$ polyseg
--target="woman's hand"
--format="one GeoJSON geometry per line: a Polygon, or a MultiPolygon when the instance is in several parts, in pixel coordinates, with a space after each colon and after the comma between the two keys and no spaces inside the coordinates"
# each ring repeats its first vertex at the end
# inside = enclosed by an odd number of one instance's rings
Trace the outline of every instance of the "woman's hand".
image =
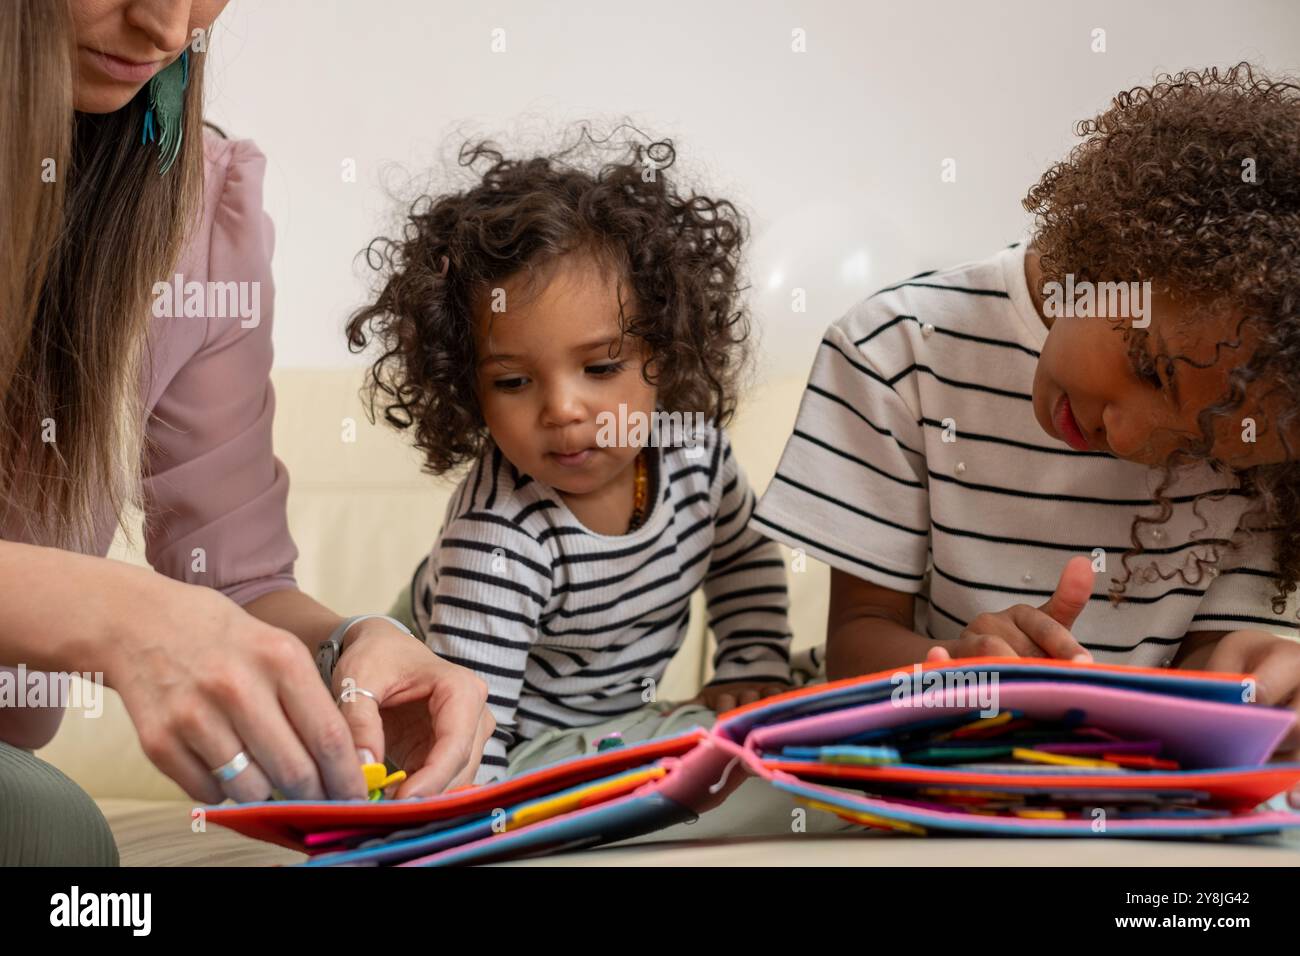
{"type": "Polygon", "coordinates": [[[273,787],[293,799],[362,799],[366,787],[349,727],[324,684],[305,645],[291,633],[258,620],[217,591],[145,573],[127,578],[133,583],[108,599],[113,606],[104,609],[111,628],[103,669],[106,682],[121,694],[147,756],[194,799],[216,804],[228,796],[242,802],[268,799],[273,787]],[[227,783],[219,783],[212,773],[243,751],[253,763],[227,783]]]}
{"type": "Polygon", "coordinates": [[[354,624],[334,673],[334,690],[358,748],[366,748],[377,763],[387,757],[409,775],[396,791],[396,797],[429,796],[472,782],[486,743],[497,725],[487,706],[487,684],[469,669],[444,661],[418,639],[402,632],[383,619],[372,619],[354,624]],[[373,692],[377,701],[358,691],[373,692]]]}
{"type": "Polygon", "coordinates": [[[926,661],[941,661],[955,658],[985,656],[1026,657],[1049,657],[1071,660],[1090,661],[1092,656],[1069,631],[1091,597],[1094,575],[1089,559],[1081,556],[1070,559],[1062,572],[1056,590],[1046,603],[1037,608],[1022,603],[1000,612],[979,614],[960,634],[958,639],[930,649],[926,661]]]}

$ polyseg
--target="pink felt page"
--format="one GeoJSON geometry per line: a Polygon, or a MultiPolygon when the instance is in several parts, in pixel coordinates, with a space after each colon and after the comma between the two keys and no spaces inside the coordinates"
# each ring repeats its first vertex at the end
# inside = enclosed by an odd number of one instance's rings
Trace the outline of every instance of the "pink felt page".
{"type": "Polygon", "coordinates": [[[701,815],[722,803],[749,775],[759,773],[753,755],[729,740],[716,736],[710,736],[693,750],[680,758],[673,773],[649,786],[657,787],[660,793],[701,815]]]}

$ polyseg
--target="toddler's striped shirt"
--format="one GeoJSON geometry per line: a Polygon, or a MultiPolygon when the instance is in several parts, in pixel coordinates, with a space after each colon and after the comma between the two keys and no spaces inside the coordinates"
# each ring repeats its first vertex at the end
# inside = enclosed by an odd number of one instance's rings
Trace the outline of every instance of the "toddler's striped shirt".
{"type": "Polygon", "coordinates": [[[784,567],[778,547],[748,525],[756,500],[722,429],[706,425],[691,447],[648,447],[653,509],[642,526],[627,535],[602,535],[585,528],[554,489],[518,471],[493,443],[459,485],[431,554],[415,569],[411,610],[422,637],[440,656],[475,671],[489,686],[489,705],[498,725],[475,781],[502,777],[508,749],[548,728],[588,726],[646,705],[687,632],[692,592],[702,585],[716,644],[714,681],[790,682],[788,600],[784,567]]]}

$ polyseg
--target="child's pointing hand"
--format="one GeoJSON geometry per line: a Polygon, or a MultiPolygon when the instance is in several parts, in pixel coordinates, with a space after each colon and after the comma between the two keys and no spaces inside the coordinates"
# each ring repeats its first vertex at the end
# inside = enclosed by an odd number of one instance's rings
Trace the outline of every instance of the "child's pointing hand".
{"type": "Polygon", "coordinates": [[[1056,590],[1044,605],[1037,608],[1022,603],[1000,612],[980,614],[964,629],[955,641],[942,642],[927,653],[927,661],[939,661],[962,657],[995,656],[1051,657],[1072,660],[1091,661],[1092,655],[1079,644],[1069,630],[1087,604],[1092,592],[1094,574],[1089,558],[1078,556],[1070,560],[1062,571],[1056,590]]]}

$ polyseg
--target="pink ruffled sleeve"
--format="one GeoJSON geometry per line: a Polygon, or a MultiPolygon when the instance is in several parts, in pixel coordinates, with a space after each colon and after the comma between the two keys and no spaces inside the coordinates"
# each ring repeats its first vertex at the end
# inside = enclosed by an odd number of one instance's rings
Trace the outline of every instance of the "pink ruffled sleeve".
{"type": "Polygon", "coordinates": [[[147,560],[158,571],[176,579],[217,588],[241,605],[271,591],[296,587],[292,568],[298,553],[289,533],[286,511],[289,474],[273,452],[271,431],[276,399],[269,378],[273,355],[271,332],[274,294],[270,269],[274,232],[261,200],[266,158],[248,140],[207,142],[207,178],[204,222],[178,268],[185,282],[234,283],[243,303],[257,306],[254,315],[155,319],[164,329],[157,337],[155,369],[176,364],[178,350],[188,353],[158,396],[148,427],[150,443],[145,474],[147,560]]]}

